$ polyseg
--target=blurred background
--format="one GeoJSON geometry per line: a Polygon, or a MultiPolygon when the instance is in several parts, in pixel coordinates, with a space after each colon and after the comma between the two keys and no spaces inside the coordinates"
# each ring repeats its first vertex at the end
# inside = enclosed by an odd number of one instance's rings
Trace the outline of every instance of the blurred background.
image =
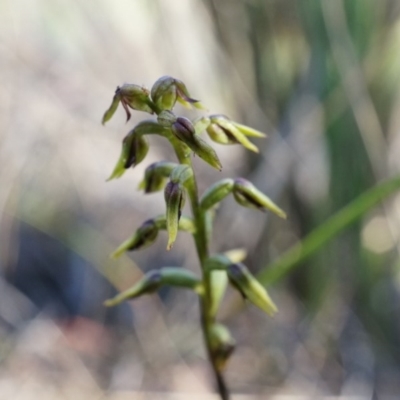
{"type": "MultiPolygon", "coordinates": [[[[144,195],[136,190],[147,164],[174,156],[162,138],[150,138],[151,150],[144,162],[118,180],[105,183],[119,155],[122,137],[146,115],[135,111],[128,125],[121,107],[105,128],[100,122],[118,84],[135,83],[149,87],[163,74],[183,80],[194,98],[201,99],[211,113],[222,113],[268,134],[268,140],[255,140],[261,151],[258,156],[237,146],[214,145],[224,166],[221,174],[195,158],[201,191],[220,178],[242,176],[251,180],[289,213],[287,221],[238,207],[230,198],[219,208],[211,248],[216,252],[244,246],[250,252],[246,264],[256,274],[364,191],[400,171],[400,150],[400,3],[395,0],[312,0],[301,2],[285,0],[125,0],[113,1],[5,0],[0,1],[0,362],[0,399],[77,399],[208,398],[213,389],[200,331],[196,297],[187,291],[166,290],[108,310],[101,303],[132,284],[148,269],[174,264],[199,271],[190,236],[181,233],[173,250],[167,253],[165,233],[151,248],[112,261],[108,255],[146,219],[165,212],[163,194],[144,195]]],[[[230,327],[238,345],[225,374],[229,386],[238,398],[277,398],[286,395],[315,398],[397,399],[400,392],[400,314],[399,231],[400,196],[392,196],[384,206],[377,207],[269,289],[280,311],[273,320],[251,306],[242,307],[232,291],[228,292],[219,317],[230,327]]],[[[177,108],[178,112],[191,118],[202,114],[177,108]]]]}

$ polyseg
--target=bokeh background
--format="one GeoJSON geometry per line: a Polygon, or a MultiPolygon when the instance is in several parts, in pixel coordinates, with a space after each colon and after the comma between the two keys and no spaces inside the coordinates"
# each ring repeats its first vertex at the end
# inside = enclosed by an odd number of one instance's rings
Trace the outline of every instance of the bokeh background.
{"type": "MultiPolygon", "coordinates": [[[[399,173],[400,135],[400,3],[395,0],[240,0],[94,0],[1,0],[0,9],[0,399],[74,399],[211,398],[212,386],[199,327],[196,296],[185,291],[167,290],[112,309],[103,308],[102,301],[134,283],[146,269],[177,264],[196,271],[198,267],[189,236],[182,233],[172,251],[165,252],[166,237],[163,233],[154,247],[110,261],[108,254],[146,219],[164,212],[163,194],[145,196],[136,190],[148,163],[174,157],[162,138],[151,138],[151,151],[144,162],[120,179],[105,183],[119,155],[121,141],[131,126],[147,116],[136,111],[127,126],[122,108],[104,128],[100,122],[117,85],[127,82],[150,86],[162,74],[183,79],[193,96],[202,100],[211,113],[222,113],[269,134],[268,140],[255,141],[262,151],[257,156],[237,146],[214,145],[224,166],[222,173],[195,159],[201,190],[222,177],[246,176],[285,209],[289,216],[287,221],[238,207],[230,198],[218,210],[212,245],[213,252],[244,246],[250,252],[245,264],[258,273],[356,197],[379,182],[399,173]]],[[[382,206],[375,207],[356,223],[269,288],[280,311],[273,320],[251,306],[244,307],[232,291],[227,294],[220,315],[239,343],[225,375],[236,398],[277,398],[286,394],[303,399],[334,398],[397,399],[400,392],[400,319],[399,230],[400,196],[393,196],[382,206]]],[[[179,109],[183,116],[196,117],[200,113],[179,109]]]]}

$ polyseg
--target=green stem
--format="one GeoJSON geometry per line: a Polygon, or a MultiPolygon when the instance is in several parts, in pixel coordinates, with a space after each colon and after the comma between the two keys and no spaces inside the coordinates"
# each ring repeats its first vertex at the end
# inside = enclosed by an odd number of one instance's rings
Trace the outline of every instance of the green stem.
{"type": "MultiPolygon", "coordinates": [[[[211,313],[211,273],[204,268],[205,262],[209,256],[206,228],[206,221],[205,214],[201,209],[199,205],[199,198],[196,178],[193,170],[193,177],[187,185],[187,190],[191,206],[196,231],[193,236],[195,241],[196,248],[203,274],[203,281],[204,293],[200,298],[201,322],[205,344],[215,377],[217,384],[218,391],[222,400],[229,400],[229,392],[223,378],[222,374],[218,369],[211,350],[210,343],[210,333],[211,327],[214,322],[214,317],[211,313]]],[[[190,156],[191,150],[177,139],[171,136],[169,139],[173,146],[178,159],[180,163],[192,167],[192,162],[190,156]]]]}
{"type": "Polygon", "coordinates": [[[400,177],[397,176],[378,185],[362,194],[349,204],[340,210],[312,232],[303,240],[286,251],[280,258],[269,265],[258,275],[259,280],[265,285],[273,283],[287,275],[291,270],[300,265],[300,263],[313,254],[322,247],[330,240],[337,236],[340,232],[363,215],[373,207],[400,188],[400,177]]]}

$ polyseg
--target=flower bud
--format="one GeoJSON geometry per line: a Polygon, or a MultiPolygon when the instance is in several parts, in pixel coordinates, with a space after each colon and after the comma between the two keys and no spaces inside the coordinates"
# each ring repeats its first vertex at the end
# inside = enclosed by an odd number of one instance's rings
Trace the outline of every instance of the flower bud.
{"type": "Polygon", "coordinates": [[[190,271],[182,268],[174,267],[164,267],[160,269],[148,271],[133,287],[119,294],[112,299],[108,300],[104,303],[107,306],[115,306],[126,300],[135,298],[145,294],[149,294],[154,292],[163,285],[185,288],[193,290],[200,294],[202,291],[202,282],[197,276],[190,271]]]}
{"type": "Polygon", "coordinates": [[[151,92],[151,97],[156,106],[161,110],[172,110],[177,100],[177,88],[175,83],[175,79],[169,76],[163,76],[156,81],[152,87],[151,92]]]}
{"type": "Polygon", "coordinates": [[[215,151],[212,147],[208,145],[205,141],[195,134],[195,130],[193,125],[188,119],[183,117],[179,117],[176,121],[171,128],[175,136],[183,142],[196,154],[206,162],[216,169],[221,170],[222,168],[221,164],[215,151]]]}
{"type": "Polygon", "coordinates": [[[211,291],[210,306],[210,315],[215,316],[226,290],[228,281],[227,268],[233,263],[242,261],[246,256],[246,252],[240,249],[236,249],[224,253],[215,255],[207,259],[205,265],[205,269],[210,272],[211,291]]]}
{"type": "Polygon", "coordinates": [[[197,291],[201,291],[202,282],[197,276],[187,269],[175,267],[163,267],[160,271],[161,276],[163,285],[167,285],[191,289],[197,291]]]}
{"type": "Polygon", "coordinates": [[[232,354],[235,348],[236,343],[228,329],[223,325],[218,323],[214,323],[211,327],[210,332],[210,348],[213,360],[214,360],[216,367],[219,372],[223,371],[225,367],[227,362],[232,354]]]}
{"type": "Polygon", "coordinates": [[[286,213],[281,209],[268,197],[263,193],[256,188],[252,183],[242,178],[236,178],[233,191],[234,197],[237,202],[244,207],[253,208],[263,211],[268,210],[283,218],[286,218],[286,213]]]}
{"type": "Polygon", "coordinates": [[[228,178],[219,181],[214,184],[207,189],[202,196],[200,200],[200,206],[203,210],[207,210],[211,208],[217,204],[221,201],[233,191],[234,183],[233,179],[228,178]]]}
{"type": "Polygon", "coordinates": [[[184,83],[177,79],[173,78],[169,76],[163,76],[156,81],[153,86],[151,90],[151,96],[153,101],[159,110],[171,110],[175,105],[177,101],[186,107],[190,107],[192,105],[198,108],[203,108],[200,102],[190,97],[189,93],[184,83]]]}
{"type": "Polygon", "coordinates": [[[155,242],[156,238],[157,238],[159,229],[156,224],[154,220],[151,219],[144,222],[131,237],[124,242],[112,253],[111,257],[116,258],[120,257],[125,251],[130,251],[142,249],[148,247],[155,242]]]}
{"type": "Polygon", "coordinates": [[[113,298],[105,301],[104,305],[108,307],[116,306],[126,300],[133,299],[137,297],[155,292],[162,284],[162,276],[158,270],[153,270],[148,272],[133,286],[129,289],[119,294],[113,298]]]}
{"type": "Polygon", "coordinates": [[[127,122],[131,116],[129,109],[130,108],[134,110],[143,111],[152,114],[154,113],[154,105],[150,98],[150,94],[148,90],[143,87],[133,84],[125,84],[122,86],[117,88],[116,94],[119,94],[121,103],[123,106],[127,116],[127,122]]]}
{"type": "Polygon", "coordinates": [[[207,128],[206,130],[210,138],[215,142],[221,144],[238,144],[239,142],[231,133],[230,131],[224,129],[219,125],[216,123],[211,123],[207,128]]]}
{"type": "Polygon", "coordinates": [[[162,162],[157,162],[150,165],[146,168],[144,178],[139,185],[139,189],[144,189],[145,194],[156,192],[164,189],[166,182],[172,171],[178,164],[170,162],[164,161],[160,161],[162,162]]]}
{"type": "Polygon", "coordinates": [[[227,269],[228,276],[233,286],[246,298],[256,306],[265,311],[268,315],[273,316],[277,312],[277,308],[269,296],[266,290],[250,272],[245,265],[239,263],[231,264],[227,269]]]}
{"type": "Polygon", "coordinates": [[[179,227],[179,222],[181,215],[181,211],[184,205],[185,199],[185,190],[181,184],[170,181],[166,186],[164,192],[165,199],[166,203],[166,223],[168,235],[168,239],[167,250],[171,249],[176,239],[179,227]]]}
{"type": "Polygon", "coordinates": [[[112,180],[112,179],[121,177],[124,174],[125,170],[132,166],[134,167],[142,161],[148,153],[149,147],[147,142],[142,135],[138,134],[133,128],[123,140],[122,145],[122,149],[120,157],[111,175],[107,180],[112,180]]]}
{"type": "Polygon", "coordinates": [[[221,144],[232,144],[239,143],[251,151],[258,152],[258,148],[248,140],[246,136],[261,137],[265,137],[265,134],[235,122],[222,115],[214,115],[209,117],[210,123],[205,129],[212,140],[221,144]]]}
{"type": "Polygon", "coordinates": [[[193,125],[190,120],[184,117],[178,117],[174,123],[172,125],[172,130],[176,137],[185,143],[193,141],[193,137],[195,136],[195,130],[193,125]]]}

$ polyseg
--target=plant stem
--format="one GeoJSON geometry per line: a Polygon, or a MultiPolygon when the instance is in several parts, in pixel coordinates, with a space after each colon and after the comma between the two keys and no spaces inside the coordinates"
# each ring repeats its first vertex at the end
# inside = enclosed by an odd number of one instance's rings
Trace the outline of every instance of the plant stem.
{"type": "MultiPolygon", "coordinates": [[[[205,343],[208,355],[215,377],[219,394],[222,400],[229,400],[229,392],[222,375],[217,366],[211,350],[210,341],[210,331],[211,327],[214,322],[214,317],[211,313],[211,273],[204,268],[205,262],[209,256],[206,228],[205,214],[201,209],[199,205],[199,200],[197,183],[194,171],[193,176],[187,186],[187,190],[191,206],[196,231],[194,234],[194,238],[197,252],[203,275],[203,281],[204,293],[200,298],[201,324],[205,343]]],[[[171,137],[170,140],[174,148],[177,157],[180,163],[187,165],[192,168],[192,162],[190,156],[191,151],[176,138],[171,137]]]]}

